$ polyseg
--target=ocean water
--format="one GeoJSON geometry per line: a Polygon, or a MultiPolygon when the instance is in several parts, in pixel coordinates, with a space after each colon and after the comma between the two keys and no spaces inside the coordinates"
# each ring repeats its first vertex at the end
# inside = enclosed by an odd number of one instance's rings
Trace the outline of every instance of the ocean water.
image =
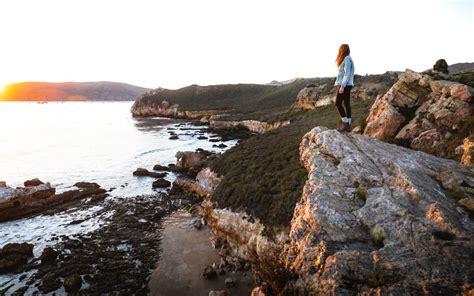
{"type": "MultiPolygon", "coordinates": [[[[95,182],[105,189],[110,190],[110,198],[133,198],[139,195],[148,195],[156,193],[151,186],[153,178],[147,177],[136,177],[131,174],[136,168],[141,167],[151,170],[155,164],[165,165],[176,162],[175,154],[179,151],[193,151],[199,148],[222,153],[224,149],[212,147],[216,143],[197,139],[200,134],[210,137],[215,135],[201,130],[207,126],[195,126],[188,122],[156,117],[150,118],[132,118],[130,111],[133,102],[83,102],[49,103],[45,104],[18,102],[0,102],[0,180],[13,187],[22,186],[24,181],[33,178],[38,178],[44,182],[50,182],[59,192],[71,189],[76,182],[82,181],[95,182]],[[171,129],[179,135],[179,140],[169,140],[171,129]]],[[[99,212],[102,208],[100,204],[86,210],[72,209],[50,216],[42,215],[8,222],[0,223],[0,247],[8,243],[33,243],[35,256],[39,256],[45,246],[53,244],[58,237],[90,232],[100,227],[106,217],[112,213],[99,212]],[[79,225],[69,225],[71,221],[91,216],[95,217],[79,225]]],[[[0,275],[0,288],[11,281],[18,282],[17,275],[0,275]]],[[[165,178],[172,182],[177,177],[171,173],[165,178]]],[[[230,148],[236,144],[236,140],[224,142],[230,148]]]]}
{"type": "MultiPolygon", "coordinates": [[[[176,161],[175,155],[177,151],[193,151],[198,148],[219,152],[224,150],[212,147],[213,143],[206,140],[198,140],[195,131],[202,128],[180,121],[164,118],[133,118],[130,112],[131,102],[74,102],[41,104],[25,102],[0,102],[0,180],[13,187],[21,186],[26,179],[38,178],[44,182],[49,182],[60,191],[68,189],[78,181],[96,182],[106,189],[115,188],[110,194],[117,196],[131,196],[154,193],[149,178],[137,178],[131,174],[136,168],[141,167],[152,170],[154,164],[167,165],[176,161]],[[169,140],[168,128],[174,128],[180,139],[169,140]]],[[[226,145],[233,146],[236,141],[230,141],[226,145]]],[[[175,177],[171,175],[167,179],[171,180],[175,177]]]]}

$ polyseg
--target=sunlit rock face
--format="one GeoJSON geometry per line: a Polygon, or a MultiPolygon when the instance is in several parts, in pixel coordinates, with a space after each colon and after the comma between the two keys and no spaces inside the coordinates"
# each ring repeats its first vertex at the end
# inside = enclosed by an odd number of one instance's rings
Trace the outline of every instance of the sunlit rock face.
{"type": "Polygon", "coordinates": [[[453,161],[386,143],[361,135],[354,134],[344,135],[334,130],[318,127],[305,135],[300,146],[301,161],[309,173],[301,200],[296,206],[290,232],[291,241],[288,256],[291,267],[299,276],[299,284],[307,290],[322,294],[371,293],[391,293],[403,295],[440,292],[454,294],[472,289],[474,269],[471,256],[474,252],[474,222],[461,201],[474,195],[474,170],[453,161]]]}
{"type": "Polygon", "coordinates": [[[215,129],[220,129],[233,128],[238,126],[242,126],[246,128],[250,131],[256,133],[262,134],[274,129],[282,127],[290,124],[290,121],[279,121],[272,123],[270,123],[254,120],[230,121],[210,119],[210,128],[215,129]]]}
{"type": "Polygon", "coordinates": [[[167,101],[163,101],[160,103],[152,102],[148,102],[142,101],[139,97],[135,102],[131,108],[131,112],[133,116],[157,116],[172,117],[176,117],[178,113],[178,109],[179,105],[175,104],[171,105],[167,101]]]}
{"type": "Polygon", "coordinates": [[[442,157],[453,155],[456,146],[450,145],[455,142],[461,143],[463,139],[472,127],[472,119],[474,112],[473,95],[474,91],[470,86],[459,83],[441,80],[433,80],[430,76],[421,74],[407,69],[404,73],[400,75],[399,79],[385,95],[377,99],[371,108],[364,134],[368,135],[383,141],[390,141],[394,140],[403,143],[411,148],[427,152],[442,157]]]}

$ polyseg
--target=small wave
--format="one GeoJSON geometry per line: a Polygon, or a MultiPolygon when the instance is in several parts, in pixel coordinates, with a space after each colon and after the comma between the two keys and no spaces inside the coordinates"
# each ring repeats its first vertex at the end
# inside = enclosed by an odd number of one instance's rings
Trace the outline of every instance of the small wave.
{"type": "Polygon", "coordinates": [[[137,158],[138,158],[145,155],[149,154],[163,151],[167,150],[168,149],[159,148],[157,149],[155,149],[147,151],[140,153],[139,154],[134,157],[137,158]]]}

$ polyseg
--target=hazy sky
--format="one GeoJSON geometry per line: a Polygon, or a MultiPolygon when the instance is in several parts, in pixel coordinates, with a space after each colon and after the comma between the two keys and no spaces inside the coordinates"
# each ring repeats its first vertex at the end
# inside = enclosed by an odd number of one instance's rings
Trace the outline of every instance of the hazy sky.
{"type": "Polygon", "coordinates": [[[165,0],[0,0],[0,85],[20,81],[94,81],[101,80],[125,82],[141,86],[177,88],[195,83],[200,85],[244,82],[263,83],[300,77],[335,76],[334,60],[340,43],[349,43],[357,74],[377,73],[408,68],[421,71],[431,67],[438,58],[445,58],[449,64],[460,62],[474,62],[474,49],[473,0],[467,0],[401,0],[298,1],[228,0],[165,0]]]}

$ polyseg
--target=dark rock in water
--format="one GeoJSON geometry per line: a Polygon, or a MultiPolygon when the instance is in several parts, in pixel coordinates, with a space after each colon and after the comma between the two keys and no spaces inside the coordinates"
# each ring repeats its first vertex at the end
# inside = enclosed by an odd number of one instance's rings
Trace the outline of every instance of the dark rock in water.
{"type": "Polygon", "coordinates": [[[208,265],[208,266],[205,267],[202,273],[202,276],[206,279],[211,279],[216,277],[218,275],[213,267],[208,265]]]}
{"type": "Polygon", "coordinates": [[[24,255],[28,257],[32,257],[33,255],[33,250],[34,246],[32,244],[26,243],[11,243],[6,245],[1,249],[0,250],[0,259],[9,255],[16,254],[24,255]]]}
{"type": "Polygon", "coordinates": [[[76,225],[81,223],[85,221],[85,219],[76,219],[78,220],[73,220],[73,221],[68,224],[70,225],[76,225]]]}
{"type": "Polygon", "coordinates": [[[27,285],[25,286],[24,286],[18,289],[14,292],[13,291],[13,295],[24,295],[29,288],[29,286],[27,285]]]}
{"type": "Polygon", "coordinates": [[[218,138],[212,138],[208,140],[211,142],[218,142],[221,140],[218,138]]]}
{"type": "Polygon", "coordinates": [[[225,290],[221,290],[215,291],[216,290],[211,290],[208,295],[209,296],[227,296],[227,292],[225,290]]]}
{"type": "Polygon", "coordinates": [[[96,194],[92,196],[91,197],[90,203],[93,203],[104,200],[105,198],[109,196],[107,193],[103,193],[99,194],[96,194]]]}
{"type": "Polygon", "coordinates": [[[44,188],[46,189],[41,189],[34,192],[35,193],[30,194],[31,197],[35,199],[45,199],[55,194],[55,188],[44,188]]]}
{"type": "Polygon", "coordinates": [[[28,180],[24,182],[24,186],[27,187],[37,186],[43,184],[45,184],[37,178],[33,178],[35,179],[28,180]]]}
{"type": "Polygon", "coordinates": [[[20,254],[12,254],[7,256],[0,259],[0,274],[8,273],[13,272],[19,268],[20,267],[26,264],[28,260],[26,255],[20,254]]]}
{"type": "Polygon", "coordinates": [[[133,172],[133,175],[138,176],[147,176],[157,178],[162,178],[166,176],[168,174],[166,173],[161,173],[151,172],[146,169],[142,168],[137,168],[136,171],[133,172]]]}
{"type": "Polygon", "coordinates": [[[58,252],[50,247],[46,247],[48,248],[45,248],[42,254],[39,258],[40,260],[41,258],[41,264],[46,264],[51,263],[55,261],[59,254],[58,252]]]}
{"type": "Polygon", "coordinates": [[[170,171],[170,168],[168,166],[164,166],[159,164],[156,164],[153,168],[153,170],[162,171],[170,171]]]}
{"type": "Polygon", "coordinates": [[[197,139],[204,140],[208,139],[208,137],[204,136],[200,136],[198,137],[197,138],[197,139]]]}
{"type": "Polygon", "coordinates": [[[230,288],[235,286],[235,281],[230,277],[229,277],[225,279],[225,284],[227,288],[230,288]]]}
{"type": "Polygon", "coordinates": [[[64,285],[66,292],[74,292],[78,291],[81,287],[82,285],[82,281],[81,277],[77,274],[72,274],[74,275],[67,276],[64,280],[64,285]]]}
{"type": "Polygon", "coordinates": [[[173,135],[168,138],[171,140],[175,140],[180,138],[176,135],[173,135]]]}
{"type": "Polygon", "coordinates": [[[152,187],[155,188],[163,188],[171,186],[171,182],[168,181],[162,178],[158,179],[152,183],[152,187]]]}
{"type": "Polygon", "coordinates": [[[60,194],[55,194],[55,188],[50,187],[49,183],[36,186],[17,189],[19,191],[14,201],[8,204],[3,203],[0,209],[0,222],[3,222],[26,217],[43,212],[51,213],[55,211],[67,209],[65,208],[72,206],[72,202],[82,199],[90,197],[96,194],[106,193],[106,189],[96,188],[88,188],[84,189],[67,191],[60,194]]]}
{"type": "Polygon", "coordinates": [[[92,189],[96,188],[100,188],[100,185],[96,184],[98,183],[90,182],[78,182],[73,185],[79,188],[92,189]]]}
{"type": "Polygon", "coordinates": [[[224,148],[228,147],[228,146],[222,143],[217,146],[219,148],[224,148]]]}
{"type": "Polygon", "coordinates": [[[43,279],[43,281],[41,285],[37,288],[42,292],[45,293],[49,293],[54,291],[60,288],[62,284],[59,278],[45,278],[47,279],[43,279]]]}

